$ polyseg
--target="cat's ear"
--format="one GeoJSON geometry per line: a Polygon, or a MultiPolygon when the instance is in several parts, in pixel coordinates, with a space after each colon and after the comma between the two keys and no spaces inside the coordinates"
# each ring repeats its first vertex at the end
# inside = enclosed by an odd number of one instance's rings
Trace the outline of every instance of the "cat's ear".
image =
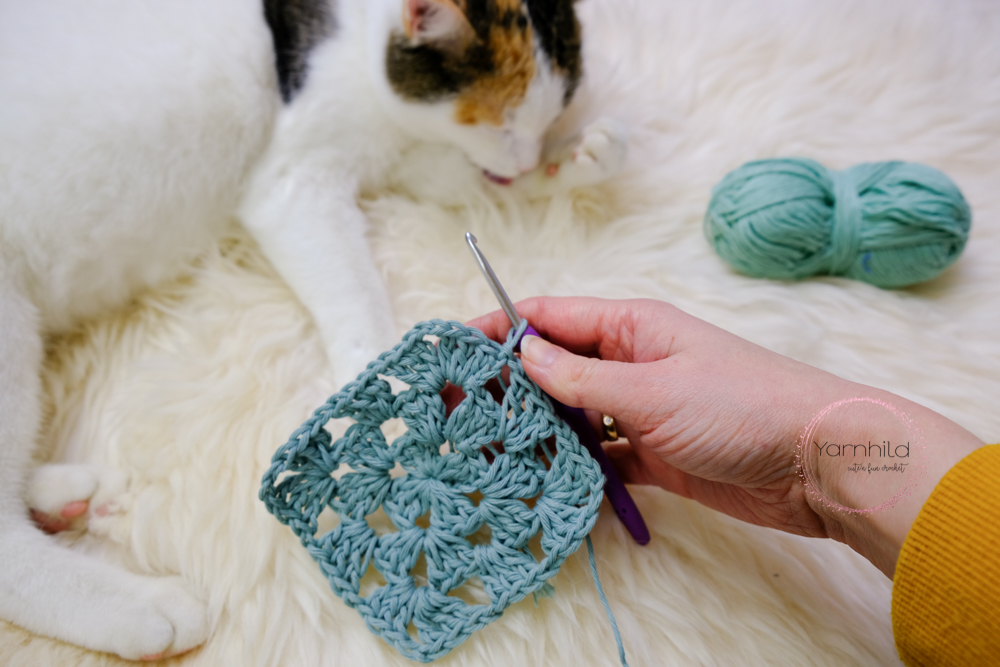
{"type": "Polygon", "coordinates": [[[414,46],[426,44],[451,53],[460,53],[475,37],[475,32],[461,8],[452,0],[403,0],[403,21],[405,33],[414,46]]]}

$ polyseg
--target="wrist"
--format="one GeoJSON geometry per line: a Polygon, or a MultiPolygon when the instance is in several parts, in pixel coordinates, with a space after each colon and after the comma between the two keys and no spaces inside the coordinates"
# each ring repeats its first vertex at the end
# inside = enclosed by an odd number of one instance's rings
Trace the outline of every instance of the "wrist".
{"type": "Polygon", "coordinates": [[[891,578],[901,546],[918,513],[934,488],[951,467],[984,443],[963,428],[929,409],[890,393],[847,382],[837,398],[819,409],[799,437],[799,463],[809,505],[823,521],[828,535],[849,545],[891,578]]]}

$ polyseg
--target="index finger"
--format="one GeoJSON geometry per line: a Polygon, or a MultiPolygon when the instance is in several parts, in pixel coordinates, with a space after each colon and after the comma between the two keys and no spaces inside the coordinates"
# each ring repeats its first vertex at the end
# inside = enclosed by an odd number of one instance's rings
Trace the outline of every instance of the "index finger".
{"type": "MultiPolygon", "coordinates": [[[[516,310],[547,340],[576,354],[630,362],[650,361],[662,358],[668,354],[673,337],[665,332],[670,331],[671,313],[684,315],[666,303],[650,300],[611,300],[589,297],[536,297],[515,303],[516,310]],[[639,345],[636,337],[651,327],[656,331],[649,330],[639,345]]],[[[503,311],[497,311],[470,321],[468,325],[478,327],[494,340],[503,340],[510,328],[510,323],[503,311]]]]}
{"type": "Polygon", "coordinates": [[[498,309],[486,315],[483,315],[468,321],[466,325],[480,330],[489,338],[498,342],[503,342],[506,338],[507,334],[512,326],[510,321],[503,310],[498,309]]]}
{"type": "MultiPolygon", "coordinates": [[[[515,309],[522,318],[528,320],[530,325],[547,340],[565,347],[571,338],[575,342],[573,351],[581,353],[580,347],[591,347],[603,338],[602,332],[595,327],[593,318],[595,307],[598,303],[610,305],[617,302],[579,297],[562,298],[556,297],[534,297],[515,303],[515,309]]],[[[498,310],[470,321],[466,324],[480,329],[491,339],[501,342],[505,339],[512,325],[504,310],[498,310]]]]}

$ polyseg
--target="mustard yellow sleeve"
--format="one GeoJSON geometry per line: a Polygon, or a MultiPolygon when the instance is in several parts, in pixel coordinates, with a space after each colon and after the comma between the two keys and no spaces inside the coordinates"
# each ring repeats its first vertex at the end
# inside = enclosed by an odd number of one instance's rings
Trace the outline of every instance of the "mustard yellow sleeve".
{"type": "Polygon", "coordinates": [[[942,478],[921,510],[903,544],[895,570],[892,605],[892,624],[897,649],[903,662],[910,667],[972,667],[978,665],[1000,665],[1000,445],[990,445],[977,450],[958,463],[942,478]]]}

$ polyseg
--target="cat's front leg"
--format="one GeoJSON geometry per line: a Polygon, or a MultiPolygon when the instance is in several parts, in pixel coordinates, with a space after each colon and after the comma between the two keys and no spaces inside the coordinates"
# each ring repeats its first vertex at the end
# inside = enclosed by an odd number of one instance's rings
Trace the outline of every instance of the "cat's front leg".
{"type": "Polygon", "coordinates": [[[621,122],[611,118],[601,118],[586,126],[580,135],[557,145],[549,153],[540,166],[515,181],[516,187],[530,198],[547,197],[576,188],[595,185],[612,177],[621,171],[627,158],[629,135],[627,127],[621,122]]]}
{"type": "Polygon", "coordinates": [[[305,163],[280,169],[266,166],[256,174],[240,211],[243,221],[275,268],[313,317],[322,338],[338,388],[352,380],[379,354],[393,345],[395,337],[395,327],[385,286],[374,264],[366,236],[367,220],[356,203],[354,181],[346,175],[315,168],[305,163]]]}

